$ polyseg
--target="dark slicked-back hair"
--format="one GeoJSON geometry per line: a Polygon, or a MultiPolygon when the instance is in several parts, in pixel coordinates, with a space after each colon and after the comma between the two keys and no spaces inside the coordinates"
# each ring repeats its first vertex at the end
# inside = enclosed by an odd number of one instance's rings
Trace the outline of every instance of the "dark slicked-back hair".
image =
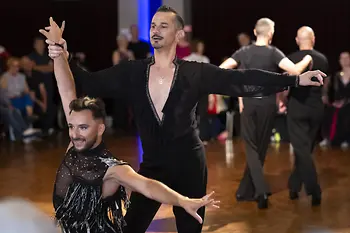
{"type": "Polygon", "coordinates": [[[164,5],[160,7],[157,10],[157,12],[170,12],[175,14],[175,18],[177,25],[178,28],[183,29],[184,29],[185,24],[183,18],[172,8],[168,6],[164,5]]]}
{"type": "Polygon", "coordinates": [[[70,114],[73,111],[77,112],[85,110],[87,110],[91,111],[93,116],[95,120],[98,119],[104,120],[102,121],[105,122],[106,115],[105,106],[104,102],[100,99],[96,98],[85,97],[81,97],[76,99],[72,101],[71,102],[69,106],[70,110],[70,114]]]}

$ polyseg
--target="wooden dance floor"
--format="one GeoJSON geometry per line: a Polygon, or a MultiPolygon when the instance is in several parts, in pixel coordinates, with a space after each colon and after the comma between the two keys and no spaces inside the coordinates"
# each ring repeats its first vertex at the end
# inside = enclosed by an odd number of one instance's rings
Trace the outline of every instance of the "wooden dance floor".
{"type": "MultiPolygon", "coordinates": [[[[336,149],[316,149],[315,156],[320,181],[323,191],[323,201],[321,207],[311,208],[310,201],[303,193],[299,200],[291,201],[288,198],[287,182],[291,166],[289,146],[284,144],[278,146],[274,145],[270,146],[265,167],[265,174],[273,193],[270,199],[270,208],[266,210],[258,210],[256,204],[244,202],[237,203],[235,199],[235,193],[245,166],[244,149],[241,141],[237,140],[227,145],[214,142],[208,145],[207,152],[209,174],[208,191],[215,190],[217,199],[221,201],[220,210],[207,210],[203,232],[228,233],[238,232],[243,233],[317,233],[350,232],[350,151],[343,151],[336,149]]],[[[19,196],[30,200],[49,215],[53,213],[51,201],[53,185],[56,170],[64,154],[67,144],[67,133],[60,133],[47,140],[27,145],[19,143],[10,143],[3,140],[0,144],[0,197],[11,196],[19,196]]],[[[111,151],[118,157],[131,163],[133,167],[137,170],[141,151],[140,144],[136,138],[131,137],[117,138],[108,135],[105,140],[111,151]]],[[[175,222],[170,206],[162,206],[147,232],[176,232],[175,222]]]]}

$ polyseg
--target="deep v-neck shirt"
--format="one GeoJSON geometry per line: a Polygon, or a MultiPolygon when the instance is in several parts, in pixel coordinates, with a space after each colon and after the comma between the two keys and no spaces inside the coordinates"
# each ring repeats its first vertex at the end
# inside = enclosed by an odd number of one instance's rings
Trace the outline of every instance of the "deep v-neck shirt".
{"type": "Polygon", "coordinates": [[[169,94],[162,111],[164,116],[160,120],[149,93],[149,81],[150,67],[156,62],[153,56],[147,59],[124,62],[104,70],[92,73],[83,70],[71,61],[70,63],[76,86],[80,93],[91,97],[110,98],[118,96],[124,97],[131,107],[142,143],[144,153],[143,158],[144,162],[157,163],[172,163],[175,158],[191,156],[191,152],[202,145],[198,135],[195,114],[196,105],[200,98],[209,94],[218,94],[239,97],[267,96],[285,90],[290,86],[298,85],[299,77],[253,69],[249,70],[226,70],[210,64],[182,60],[175,57],[173,61],[175,68],[174,79],[169,94]]]}

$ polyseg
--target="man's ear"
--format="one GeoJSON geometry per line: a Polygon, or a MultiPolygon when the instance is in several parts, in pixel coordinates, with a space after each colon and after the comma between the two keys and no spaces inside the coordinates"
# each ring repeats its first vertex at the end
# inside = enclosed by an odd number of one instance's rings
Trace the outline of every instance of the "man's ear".
{"type": "Polygon", "coordinates": [[[177,33],[177,41],[181,41],[180,40],[185,37],[185,33],[184,30],[179,30],[177,33]]]}
{"type": "Polygon", "coordinates": [[[101,136],[104,134],[106,126],[105,128],[105,124],[101,123],[103,124],[99,124],[98,129],[98,135],[101,136]]]}

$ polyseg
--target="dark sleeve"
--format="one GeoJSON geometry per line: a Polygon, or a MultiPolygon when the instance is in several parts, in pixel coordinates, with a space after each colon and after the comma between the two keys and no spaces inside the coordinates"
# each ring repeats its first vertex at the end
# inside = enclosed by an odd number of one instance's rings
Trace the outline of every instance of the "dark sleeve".
{"type": "Polygon", "coordinates": [[[211,64],[201,64],[201,76],[199,80],[200,93],[204,95],[211,94],[217,94],[226,95],[234,97],[242,97],[265,96],[286,90],[290,86],[296,86],[299,82],[299,77],[285,74],[280,74],[256,69],[240,70],[223,69],[211,64]]]}
{"type": "Polygon", "coordinates": [[[242,60],[243,50],[243,48],[242,48],[238,50],[231,55],[231,58],[235,60],[238,64],[240,64],[242,60]]]}
{"type": "Polygon", "coordinates": [[[286,56],[282,51],[277,48],[274,48],[273,58],[272,58],[274,63],[277,65],[279,64],[281,60],[285,58],[286,56]]]}
{"type": "Polygon", "coordinates": [[[78,95],[88,95],[92,97],[108,98],[112,98],[118,95],[122,96],[126,93],[127,89],[127,81],[129,78],[129,68],[131,64],[128,62],[123,62],[119,64],[103,70],[95,72],[89,72],[83,69],[72,59],[69,63],[74,78],[77,91],[78,95]]]}

